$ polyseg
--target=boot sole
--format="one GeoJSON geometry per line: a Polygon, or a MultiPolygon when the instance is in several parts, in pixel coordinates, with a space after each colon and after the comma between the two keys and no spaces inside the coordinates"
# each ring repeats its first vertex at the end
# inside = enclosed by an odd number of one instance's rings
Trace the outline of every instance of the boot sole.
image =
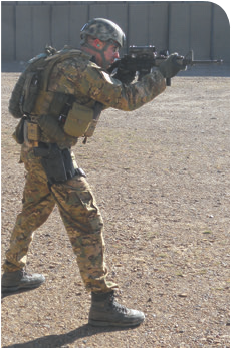
{"type": "Polygon", "coordinates": [[[126,323],[112,322],[101,321],[93,320],[89,319],[88,324],[92,325],[93,326],[108,327],[106,326],[121,327],[133,327],[138,326],[144,322],[144,320],[137,322],[130,322],[126,323]]]}
{"type": "Polygon", "coordinates": [[[43,284],[44,283],[40,283],[40,284],[31,285],[27,287],[10,287],[6,288],[2,287],[1,296],[1,298],[5,298],[4,297],[16,294],[20,294],[20,293],[36,289],[37,288],[43,284]]]}

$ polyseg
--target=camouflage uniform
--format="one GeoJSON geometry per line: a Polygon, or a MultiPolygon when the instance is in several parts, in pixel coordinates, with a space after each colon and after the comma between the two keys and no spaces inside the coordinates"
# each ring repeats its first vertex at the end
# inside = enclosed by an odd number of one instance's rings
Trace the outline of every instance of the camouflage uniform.
{"type": "MultiPolygon", "coordinates": [[[[106,280],[107,271],[104,261],[103,221],[88,184],[83,177],[77,176],[62,184],[53,184],[50,189],[47,184],[47,178],[39,158],[34,156],[32,143],[25,141],[21,150],[21,157],[27,171],[26,182],[23,195],[23,204],[22,211],[18,216],[10,240],[10,246],[6,254],[6,260],[3,266],[4,270],[12,272],[21,269],[25,266],[28,249],[33,237],[33,232],[46,221],[56,204],[70,240],[84,284],[89,291],[98,291],[107,292],[118,286],[106,280]]],[[[90,56],[78,50],[75,56],[56,64],[51,73],[47,90],[39,95],[32,115],[36,118],[42,130],[40,141],[47,143],[57,143],[60,148],[69,148],[77,143],[77,139],[64,133],[61,127],[55,132],[46,131],[46,125],[43,121],[50,117],[57,126],[59,115],[66,97],[70,95],[74,96],[78,103],[93,108],[95,101],[101,102],[104,108],[111,107],[127,111],[136,109],[153,99],[165,89],[165,80],[160,72],[156,71],[143,77],[141,81],[128,85],[122,84],[119,80],[111,78],[105,71],[91,61],[90,56]]],[[[74,165],[77,166],[74,160],[74,165]]]]}

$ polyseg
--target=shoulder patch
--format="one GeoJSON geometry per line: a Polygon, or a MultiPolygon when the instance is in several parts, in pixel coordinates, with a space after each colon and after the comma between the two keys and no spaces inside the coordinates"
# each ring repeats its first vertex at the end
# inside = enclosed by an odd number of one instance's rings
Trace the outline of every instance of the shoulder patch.
{"type": "Polygon", "coordinates": [[[109,74],[104,71],[102,71],[101,69],[100,74],[106,82],[112,84],[116,86],[118,86],[122,85],[122,82],[119,80],[112,78],[109,74]]]}

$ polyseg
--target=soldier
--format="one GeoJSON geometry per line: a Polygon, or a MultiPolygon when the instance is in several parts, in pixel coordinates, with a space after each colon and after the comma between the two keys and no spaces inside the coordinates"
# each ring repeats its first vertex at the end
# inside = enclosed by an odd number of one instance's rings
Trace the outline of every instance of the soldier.
{"type": "Polygon", "coordinates": [[[23,202],[22,211],[17,217],[3,267],[4,273],[2,277],[2,293],[11,293],[30,290],[39,287],[46,279],[40,274],[29,274],[25,272],[27,253],[33,236],[33,232],[46,221],[56,204],[70,240],[84,285],[91,294],[91,305],[89,315],[89,323],[96,326],[135,326],[141,324],[146,316],[140,311],[129,309],[114,301],[114,290],[118,288],[117,284],[110,282],[106,279],[107,271],[104,258],[103,221],[93,195],[87,182],[83,171],[77,167],[71,147],[76,144],[78,137],[82,134],[87,135],[87,130],[92,115],[99,114],[99,110],[111,107],[126,111],[133,110],[152,100],[166,89],[165,77],[174,77],[181,68],[171,56],[157,68],[137,81],[130,84],[134,77],[120,70],[113,78],[108,74],[107,69],[119,55],[119,49],[124,46],[125,34],[118,25],[106,19],[96,18],[85,24],[81,31],[81,49],[59,61],[53,66],[49,78],[47,89],[39,93],[33,109],[24,124],[24,141],[21,148],[21,160],[25,166],[27,173],[23,196],[23,202]],[[31,124],[36,125],[39,136],[37,145],[30,136],[29,131],[31,124]],[[57,179],[56,174],[61,172],[64,166],[66,177],[57,179]]]}

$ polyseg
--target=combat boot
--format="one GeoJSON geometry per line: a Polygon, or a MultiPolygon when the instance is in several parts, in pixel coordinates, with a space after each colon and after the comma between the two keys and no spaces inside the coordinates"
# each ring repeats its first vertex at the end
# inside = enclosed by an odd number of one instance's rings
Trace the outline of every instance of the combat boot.
{"type": "Polygon", "coordinates": [[[114,326],[125,327],[136,326],[140,324],[144,321],[145,317],[144,313],[140,311],[135,310],[126,308],[125,306],[121,305],[114,300],[114,291],[107,293],[97,293],[91,292],[91,305],[89,315],[89,324],[95,326],[114,326]]]}
{"type": "Polygon", "coordinates": [[[2,294],[7,293],[11,293],[21,291],[26,291],[31,290],[40,286],[45,280],[44,276],[39,274],[29,274],[27,273],[23,270],[17,270],[19,271],[9,272],[5,272],[2,277],[1,285],[2,289],[2,294]]]}

